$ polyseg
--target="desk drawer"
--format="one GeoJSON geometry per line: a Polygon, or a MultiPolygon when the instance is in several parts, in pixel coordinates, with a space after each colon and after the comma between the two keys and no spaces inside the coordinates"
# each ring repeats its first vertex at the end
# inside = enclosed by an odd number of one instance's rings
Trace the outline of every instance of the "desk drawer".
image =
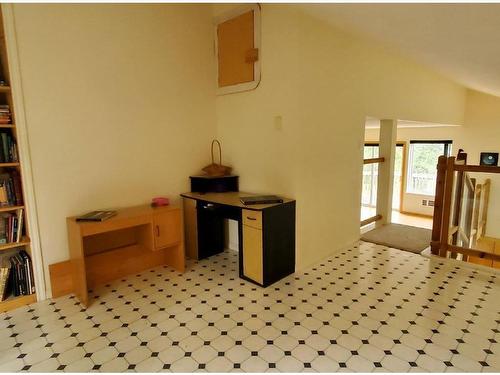
{"type": "Polygon", "coordinates": [[[259,229],[262,229],[262,212],[260,211],[256,211],[243,209],[242,212],[243,225],[251,226],[251,227],[259,229]]]}

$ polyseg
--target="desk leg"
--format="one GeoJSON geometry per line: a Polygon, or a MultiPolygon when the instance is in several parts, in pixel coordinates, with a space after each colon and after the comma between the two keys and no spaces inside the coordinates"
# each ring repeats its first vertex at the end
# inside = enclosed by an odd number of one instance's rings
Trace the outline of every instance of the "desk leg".
{"type": "Polygon", "coordinates": [[[166,265],[173,267],[177,271],[181,273],[185,273],[185,256],[184,245],[182,241],[181,243],[171,248],[165,249],[165,261],[166,265]]]}
{"type": "Polygon", "coordinates": [[[88,294],[84,251],[83,246],[83,240],[81,235],[79,226],[74,222],[68,220],[67,224],[68,228],[68,240],[72,271],[72,282],[73,290],[76,296],[86,308],[88,305],[88,294]]]}

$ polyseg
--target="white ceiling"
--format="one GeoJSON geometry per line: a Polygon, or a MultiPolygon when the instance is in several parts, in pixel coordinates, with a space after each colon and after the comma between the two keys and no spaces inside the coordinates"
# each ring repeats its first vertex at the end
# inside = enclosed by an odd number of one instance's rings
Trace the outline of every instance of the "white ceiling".
{"type": "Polygon", "coordinates": [[[415,61],[425,65],[455,81],[469,88],[500,96],[500,4],[409,4],[304,4],[300,7],[312,15],[325,20],[337,27],[376,41],[396,50],[415,61]]]}

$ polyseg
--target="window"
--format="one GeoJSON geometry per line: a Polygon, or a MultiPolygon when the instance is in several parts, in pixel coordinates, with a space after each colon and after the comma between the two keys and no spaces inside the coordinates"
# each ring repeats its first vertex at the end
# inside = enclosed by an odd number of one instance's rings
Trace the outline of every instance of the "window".
{"type": "Polygon", "coordinates": [[[410,141],[407,187],[407,192],[409,193],[434,196],[435,192],[437,169],[436,169],[439,156],[444,155],[449,157],[451,150],[451,145],[452,141],[410,141]]]}

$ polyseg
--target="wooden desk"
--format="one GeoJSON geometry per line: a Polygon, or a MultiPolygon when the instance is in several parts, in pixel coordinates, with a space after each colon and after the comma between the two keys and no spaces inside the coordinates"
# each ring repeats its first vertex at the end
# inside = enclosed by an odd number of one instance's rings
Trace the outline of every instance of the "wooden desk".
{"type": "Polygon", "coordinates": [[[239,271],[240,277],[265,287],[294,272],[295,268],[295,200],[285,199],[283,203],[277,204],[245,205],[240,202],[240,197],[251,196],[256,194],[237,192],[213,193],[203,194],[192,192],[180,194],[183,198],[187,254],[190,258],[201,259],[222,252],[224,248],[224,218],[238,221],[239,249],[239,271]]]}
{"type": "Polygon", "coordinates": [[[173,267],[180,272],[184,272],[185,267],[184,240],[181,208],[177,206],[170,206],[154,208],[148,205],[144,205],[117,210],[117,215],[103,222],[77,222],[75,217],[67,217],[68,237],[72,270],[72,283],[74,292],[82,304],[88,305],[88,289],[100,284],[154,267],[165,264],[173,267]]]}

